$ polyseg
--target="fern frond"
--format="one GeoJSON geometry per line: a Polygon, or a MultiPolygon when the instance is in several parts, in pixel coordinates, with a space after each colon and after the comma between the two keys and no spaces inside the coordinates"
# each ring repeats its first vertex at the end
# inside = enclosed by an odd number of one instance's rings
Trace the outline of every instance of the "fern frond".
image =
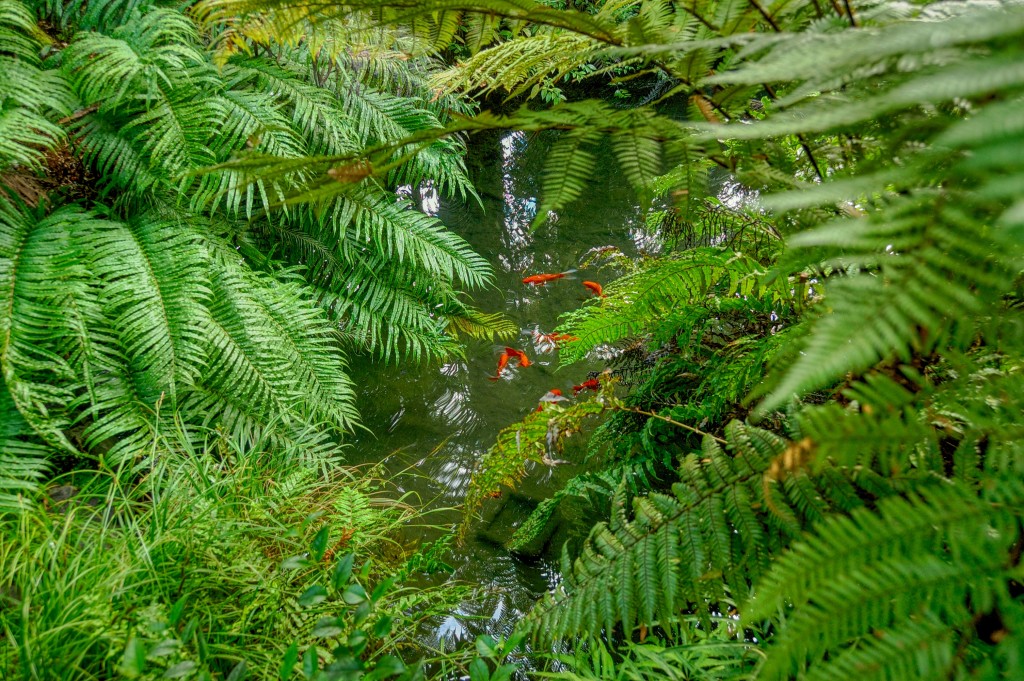
{"type": "Polygon", "coordinates": [[[803,234],[792,240],[793,245],[807,247],[825,245],[843,247],[847,253],[836,262],[869,272],[828,282],[823,313],[817,320],[803,353],[760,408],[764,412],[787,401],[796,393],[823,386],[847,372],[860,372],[893,355],[906,363],[914,353],[930,353],[937,343],[946,343],[955,324],[996,312],[995,302],[1008,290],[1023,257],[1018,245],[995,235],[988,241],[964,233],[971,221],[959,209],[948,207],[929,215],[925,202],[940,199],[922,196],[897,205],[890,215],[839,223],[803,234]],[[954,301],[959,313],[951,315],[950,304],[954,301]]]}
{"type": "Polygon", "coordinates": [[[560,329],[580,339],[566,345],[560,359],[563,364],[575,362],[597,345],[617,342],[629,337],[641,335],[662,324],[667,316],[673,314],[679,305],[701,305],[711,293],[716,295],[706,303],[713,305],[719,300],[738,294],[742,296],[757,296],[765,294],[782,300],[787,294],[778,281],[765,293],[760,280],[765,272],[756,260],[737,253],[708,248],[691,250],[675,256],[659,260],[640,271],[615,280],[605,288],[605,297],[598,302],[564,316],[560,329]]]}
{"type": "Polygon", "coordinates": [[[448,322],[448,328],[456,332],[452,335],[465,335],[476,339],[489,340],[509,339],[519,334],[519,326],[500,313],[484,313],[466,305],[460,305],[441,310],[448,322]]]}
{"type": "Polygon", "coordinates": [[[805,659],[814,659],[857,636],[903,624],[908,617],[937,616],[947,623],[967,623],[973,611],[985,611],[1000,595],[999,581],[1007,569],[1007,554],[1020,537],[1019,511],[1024,501],[1024,487],[1017,480],[1001,480],[980,497],[956,484],[926,488],[907,498],[895,497],[882,500],[875,512],[857,508],[849,517],[831,517],[816,527],[814,533],[781,558],[757,588],[743,615],[753,622],[772,614],[786,603],[793,604],[785,628],[775,637],[773,649],[758,675],[767,679],[788,678],[805,659]]]}
{"type": "Polygon", "coordinates": [[[809,494],[821,507],[843,511],[864,504],[858,493],[868,495],[865,485],[871,485],[875,494],[893,494],[891,483],[844,469],[831,469],[832,477],[815,480],[796,472],[800,484],[778,485],[770,475],[773,463],[788,450],[787,442],[768,432],[733,422],[727,427],[729,455],[707,436],[701,453],[687,456],[672,495],[653,493],[633,499],[631,519],[626,511],[625,498],[620,499],[610,522],[595,526],[579,558],[565,566],[563,586],[536,606],[527,619],[535,636],[546,638],[568,637],[581,632],[614,631],[621,623],[622,631],[629,634],[637,623],[648,625],[671,622],[686,607],[704,615],[746,595],[750,582],[769,570],[770,556],[822,513],[805,505],[809,494]]]}
{"type": "Polygon", "coordinates": [[[597,160],[591,150],[592,145],[597,141],[597,135],[589,131],[575,131],[559,138],[552,146],[546,160],[543,174],[544,192],[533,223],[534,228],[548,219],[549,212],[560,210],[584,194],[597,160]]]}
{"type": "Polygon", "coordinates": [[[94,250],[92,263],[104,285],[104,303],[131,367],[136,388],[141,399],[152,406],[165,395],[172,409],[176,405],[179,391],[194,381],[206,360],[202,349],[206,299],[209,294],[205,271],[206,267],[205,249],[197,237],[187,230],[147,214],[124,224],[106,223],[88,238],[94,250]]]}
{"type": "Polygon", "coordinates": [[[484,96],[500,90],[506,91],[509,99],[519,96],[545,79],[559,80],[578,67],[591,61],[603,45],[589,37],[573,33],[555,32],[544,32],[536,35],[498,44],[488,49],[478,52],[467,60],[432,77],[432,85],[446,92],[457,91],[474,92],[484,96]]]}
{"type": "Polygon", "coordinates": [[[619,485],[623,484],[633,494],[639,494],[642,490],[649,489],[656,476],[651,463],[645,460],[639,460],[593,472],[584,473],[569,480],[560,490],[537,506],[506,543],[506,548],[514,552],[522,549],[537,539],[547,528],[559,505],[570,497],[585,499],[595,504],[597,499],[608,500],[614,496],[619,485]]]}
{"type": "Polygon", "coordinates": [[[423,33],[440,39],[453,34],[451,20],[457,20],[458,16],[452,9],[492,15],[560,28],[614,44],[619,43],[614,26],[603,20],[578,11],[557,10],[532,0],[479,0],[475,2],[458,2],[449,0],[425,4],[406,0],[355,0],[334,11],[316,10],[303,3],[292,0],[276,0],[272,2],[254,2],[250,0],[207,0],[209,20],[217,22],[228,20],[234,17],[280,13],[294,21],[300,20],[321,21],[357,11],[377,12],[380,18],[392,24],[410,26],[423,33]],[[448,23],[448,31],[441,27],[448,23]]]}
{"type": "MultiPolygon", "coordinates": [[[[340,352],[334,330],[322,310],[311,304],[309,292],[298,282],[275,282],[240,268],[227,253],[216,246],[212,279],[213,304],[211,308],[214,349],[202,383],[216,387],[216,394],[229,397],[234,412],[254,423],[270,423],[279,418],[285,429],[306,425],[329,426],[340,433],[352,428],[355,417],[353,386],[345,373],[346,364],[340,352]]],[[[210,420],[218,418],[219,409],[207,402],[196,413],[207,413],[210,420]]]]}
{"type": "Polygon", "coordinates": [[[929,615],[900,623],[876,635],[865,638],[854,647],[844,650],[828,661],[814,666],[805,677],[808,681],[837,681],[854,677],[868,681],[896,681],[909,678],[941,678],[949,674],[955,663],[953,640],[954,633],[947,624],[929,615]]]}
{"type": "Polygon", "coordinates": [[[97,104],[105,111],[116,111],[120,108],[134,106],[140,98],[144,107],[166,99],[184,74],[196,76],[195,68],[205,65],[206,60],[197,48],[198,36],[195,25],[183,14],[169,10],[155,9],[136,16],[117,32],[117,37],[91,32],[81,34],[64,50],[62,66],[83,103],[87,105],[97,104]]]}
{"type": "Polygon", "coordinates": [[[67,211],[42,220],[34,213],[20,210],[0,197],[0,290],[0,362],[6,391],[32,429],[51,445],[74,453],[75,448],[62,431],[70,424],[64,408],[75,399],[75,370],[63,356],[65,336],[71,331],[62,322],[66,317],[63,308],[69,297],[90,292],[83,284],[84,271],[74,258],[68,222],[88,219],[78,211],[67,211]],[[56,348],[48,343],[56,338],[56,348]],[[61,282],[62,286],[54,287],[54,282],[61,282]]]}
{"type": "Polygon", "coordinates": [[[50,458],[53,454],[52,450],[38,442],[31,427],[21,416],[4,383],[0,378],[0,513],[17,512],[31,505],[35,495],[39,493],[50,469],[50,458]]]}
{"type": "Polygon", "coordinates": [[[526,463],[531,462],[543,465],[554,465],[567,437],[579,431],[587,419],[604,411],[605,407],[600,401],[593,399],[579,402],[564,408],[554,404],[539,412],[532,412],[520,422],[501,431],[494,446],[480,459],[473,473],[464,504],[467,521],[487,496],[500,491],[502,486],[513,486],[526,475],[526,463]]]}
{"type": "Polygon", "coordinates": [[[59,144],[65,136],[56,119],[70,113],[72,96],[66,84],[56,71],[44,68],[39,56],[41,48],[49,40],[39,29],[29,8],[17,0],[3,0],[0,4],[0,170],[16,164],[38,171],[43,153],[59,144]]]}

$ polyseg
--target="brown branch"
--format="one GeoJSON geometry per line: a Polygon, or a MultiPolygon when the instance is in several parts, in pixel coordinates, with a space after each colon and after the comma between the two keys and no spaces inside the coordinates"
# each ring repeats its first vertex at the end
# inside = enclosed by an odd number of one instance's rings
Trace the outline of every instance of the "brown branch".
{"type": "Polygon", "coordinates": [[[658,419],[679,427],[683,428],[699,435],[709,437],[723,445],[727,444],[726,440],[692,426],[674,420],[656,413],[647,411],[638,408],[619,405],[612,408],[617,410],[630,412],[658,419]]]}
{"type": "Polygon", "coordinates": [[[757,0],[749,0],[751,4],[771,26],[775,32],[782,32],[778,24],[757,0]]]}
{"type": "Polygon", "coordinates": [[[855,28],[858,26],[852,7],[849,0],[842,0],[846,10],[846,15],[848,16],[851,26],[855,28]]]}
{"type": "Polygon", "coordinates": [[[79,110],[70,115],[58,120],[58,125],[64,125],[80,119],[98,110],[99,104],[94,104],[90,106],[79,110]]]}

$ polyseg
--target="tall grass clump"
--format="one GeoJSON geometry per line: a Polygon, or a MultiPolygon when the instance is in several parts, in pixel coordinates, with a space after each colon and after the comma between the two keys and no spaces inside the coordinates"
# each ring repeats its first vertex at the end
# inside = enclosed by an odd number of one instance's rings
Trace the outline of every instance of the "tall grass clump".
{"type": "Polygon", "coordinates": [[[463,594],[451,586],[412,590],[395,585],[415,554],[402,541],[408,525],[424,523],[421,515],[399,497],[389,498],[374,471],[354,471],[327,457],[304,462],[294,452],[239,442],[217,434],[200,451],[168,446],[175,454],[130,470],[78,470],[52,480],[44,500],[0,520],[0,678],[13,679],[195,678],[199,679],[332,678],[369,671],[379,678],[416,675],[418,661],[430,655],[417,644],[414,632],[422,619],[453,606],[463,594]]]}

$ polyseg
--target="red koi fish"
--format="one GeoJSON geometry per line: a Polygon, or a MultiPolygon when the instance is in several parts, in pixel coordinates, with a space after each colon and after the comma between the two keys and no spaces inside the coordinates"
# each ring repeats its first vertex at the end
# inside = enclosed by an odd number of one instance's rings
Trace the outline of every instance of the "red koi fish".
{"type": "Polygon", "coordinates": [[[539,274],[528,276],[522,280],[522,284],[533,285],[544,285],[549,282],[563,278],[570,274],[571,274],[577,271],[573,269],[561,273],[545,274],[539,274]]]}
{"type": "Polygon", "coordinates": [[[500,356],[498,362],[496,374],[495,376],[488,376],[489,380],[496,381],[500,378],[508,363],[512,356],[507,352],[503,352],[500,356]]]}
{"type": "Polygon", "coordinates": [[[597,392],[600,387],[599,379],[593,378],[582,383],[582,384],[573,386],[574,396],[579,394],[579,392],[589,389],[597,392]]]}
{"type": "Polygon", "coordinates": [[[604,297],[602,286],[598,283],[590,281],[583,281],[582,285],[599,297],[604,297]]]}
{"type": "Polygon", "coordinates": [[[564,397],[560,389],[554,388],[549,391],[543,396],[540,398],[538,406],[536,410],[538,412],[542,411],[545,404],[567,401],[568,398],[564,397]]]}
{"type": "Polygon", "coordinates": [[[553,333],[549,334],[541,333],[538,329],[531,334],[539,352],[550,352],[556,349],[559,343],[578,340],[577,337],[566,334],[553,333]]]}
{"type": "Polygon", "coordinates": [[[521,367],[529,367],[532,363],[523,351],[515,349],[510,347],[506,347],[504,354],[517,358],[521,367]]]}

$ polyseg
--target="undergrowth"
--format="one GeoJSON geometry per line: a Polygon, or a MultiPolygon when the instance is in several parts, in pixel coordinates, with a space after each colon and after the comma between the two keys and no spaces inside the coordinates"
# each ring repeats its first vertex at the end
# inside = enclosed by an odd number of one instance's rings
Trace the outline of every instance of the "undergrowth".
{"type": "Polygon", "coordinates": [[[440,670],[453,662],[417,642],[419,624],[456,606],[467,594],[467,588],[451,584],[411,589],[397,582],[396,575],[414,573],[423,562],[412,536],[428,521],[414,506],[417,500],[400,497],[372,470],[353,470],[334,458],[296,464],[292,453],[215,436],[198,452],[167,446],[177,455],[147,461],[132,471],[76,471],[50,481],[46,502],[0,520],[0,676],[14,679],[204,678],[265,679],[289,676],[281,666],[291,664],[309,678],[322,665],[325,680],[332,666],[378,672],[370,678],[415,677],[423,663],[440,670]]]}

